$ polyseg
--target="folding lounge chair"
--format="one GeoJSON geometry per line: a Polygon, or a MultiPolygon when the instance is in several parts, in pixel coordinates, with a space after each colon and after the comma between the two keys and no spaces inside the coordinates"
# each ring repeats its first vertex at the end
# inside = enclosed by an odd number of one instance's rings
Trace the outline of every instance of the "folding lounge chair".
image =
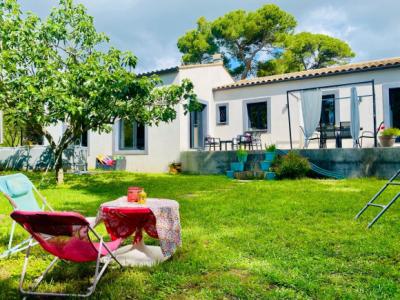
{"type": "Polygon", "coordinates": [[[96,168],[107,170],[114,170],[115,168],[116,162],[117,161],[111,158],[112,157],[102,155],[98,155],[96,158],[96,168]]]}
{"type": "Polygon", "coordinates": [[[109,264],[113,258],[122,268],[122,266],[116,258],[113,253],[119,246],[123,240],[119,239],[111,242],[104,242],[102,237],[92,228],[87,220],[82,215],[72,212],[35,212],[19,211],[15,210],[11,215],[14,220],[25,228],[32,236],[28,246],[21,276],[19,288],[21,293],[26,296],[54,296],[77,297],[89,297],[94,291],[98,282],[109,264]],[[88,288],[86,293],[75,294],[44,292],[36,292],[37,288],[43,279],[59,259],[66,261],[79,263],[90,262],[96,262],[95,274],[93,278],[92,285],[88,288]],[[43,249],[55,257],[44,271],[41,276],[36,279],[32,287],[28,290],[24,290],[23,286],[26,273],[33,239],[37,241],[43,249]],[[90,231],[100,242],[92,242],[89,236],[90,231]]]}
{"type": "MultiPolygon", "coordinates": [[[[47,202],[45,198],[36,188],[33,184],[24,174],[19,173],[11,175],[0,176],[0,192],[8,199],[14,210],[27,211],[41,211],[48,210],[53,211],[52,207],[47,202]],[[41,207],[35,197],[35,196],[35,192],[41,200],[41,207]]],[[[12,254],[25,250],[28,246],[29,238],[14,246],[12,246],[13,238],[16,224],[14,220],[12,224],[7,250],[4,253],[0,255],[0,258],[5,258],[12,254]]],[[[89,223],[94,223],[94,218],[88,218],[89,223]]]]}

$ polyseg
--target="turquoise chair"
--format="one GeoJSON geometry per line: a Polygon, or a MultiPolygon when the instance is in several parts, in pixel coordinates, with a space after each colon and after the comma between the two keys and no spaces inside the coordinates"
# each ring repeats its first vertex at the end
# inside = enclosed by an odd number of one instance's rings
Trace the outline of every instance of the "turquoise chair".
{"type": "MultiPolygon", "coordinates": [[[[40,193],[29,179],[23,174],[17,174],[0,176],[0,192],[7,198],[14,210],[31,211],[43,211],[47,209],[51,211],[55,211],[47,202],[45,197],[40,193]],[[35,197],[35,196],[35,192],[41,200],[41,207],[35,197]]],[[[31,238],[27,239],[15,246],[12,245],[16,223],[14,220],[11,226],[10,238],[7,249],[4,253],[0,255],[0,258],[8,257],[10,255],[24,250],[28,248],[28,244],[31,238]]]]}
{"type": "MultiPolygon", "coordinates": [[[[20,173],[11,175],[0,176],[0,192],[8,199],[14,210],[25,211],[46,211],[44,210],[54,211],[52,207],[47,202],[45,197],[40,193],[29,179],[28,177],[23,174],[20,173]],[[35,194],[40,198],[41,205],[40,206],[37,200],[35,194]]],[[[22,251],[28,248],[29,246],[30,237],[22,242],[14,246],[12,246],[14,231],[17,222],[13,221],[11,228],[10,236],[7,249],[4,253],[0,255],[0,259],[7,257],[12,254],[22,251]]],[[[86,219],[93,228],[96,224],[96,217],[86,217],[86,219]]],[[[37,243],[31,245],[36,245],[37,243]]]]}
{"type": "MultiPolygon", "coordinates": [[[[52,207],[48,204],[44,196],[40,194],[40,193],[32,183],[25,175],[19,173],[11,175],[0,176],[0,192],[8,199],[14,210],[25,211],[43,211],[47,209],[53,211],[52,207]],[[41,199],[41,204],[40,206],[37,200],[35,194],[41,199]]],[[[11,227],[10,236],[7,249],[4,253],[0,255],[0,258],[8,257],[10,255],[24,250],[28,248],[28,244],[31,238],[29,238],[14,246],[12,246],[13,239],[16,223],[14,220],[11,227]]]]}
{"type": "MultiPolygon", "coordinates": [[[[11,175],[0,176],[0,192],[8,199],[14,210],[23,211],[46,211],[44,210],[54,211],[52,207],[47,202],[45,197],[40,193],[29,179],[23,174],[19,173],[11,175]],[[35,194],[40,198],[41,205],[40,206],[37,200],[35,194]]],[[[13,221],[11,228],[10,236],[7,249],[4,253],[0,255],[0,259],[7,257],[12,254],[22,251],[28,248],[29,246],[30,237],[22,242],[14,246],[12,246],[14,231],[17,222],[13,221]]],[[[86,217],[86,219],[93,228],[96,224],[96,217],[86,217]]],[[[30,245],[32,246],[38,244],[35,243],[30,245]]]]}

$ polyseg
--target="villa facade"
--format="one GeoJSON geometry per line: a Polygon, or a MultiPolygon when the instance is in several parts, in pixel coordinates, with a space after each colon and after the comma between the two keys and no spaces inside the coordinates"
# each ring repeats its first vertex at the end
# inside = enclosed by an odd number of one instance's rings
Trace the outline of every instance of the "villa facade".
{"type": "MultiPolygon", "coordinates": [[[[182,151],[201,151],[206,136],[218,137],[222,140],[230,140],[238,135],[248,131],[256,132],[261,138],[263,144],[274,144],[283,149],[304,147],[304,135],[302,129],[302,116],[300,100],[301,90],[320,89],[322,93],[321,123],[337,126],[350,122],[350,92],[352,87],[356,87],[360,102],[360,120],[361,132],[374,132],[382,122],[388,127],[400,127],[400,57],[307,71],[250,79],[235,82],[221,62],[176,67],[148,73],[142,75],[158,74],[166,85],[179,83],[184,79],[190,79],[193,83],[199,102],[203,104],[203,111],[185,115],[181,105],[177,107],[178,117],[174,121],[154,127],[145,127],[138,124],[127,124],[119,120],[114,125],[112,133],[106,134],[91,132],[83,139],[83,144],[88,147],[88,167],[94,168],[97,154],[122,155],[127,158],[127,170],[142,172],[165,172],[171,162],[178,162],[182,151]]],[[[64,127],[60,124],[50,129],[54,135],[61,135],[64,127]]],[[[375,142],[372,137],[363,141],[363,147],[373,147],[375,142]]],[[[352,139],[343,140],[343,147],[352,147],[352,139]]],[[[308,148],[319,148],[318,141],[311,141],[308,148]]],[[[334,141],[328,141],[327,147],[335,147],[334,141]]]]}

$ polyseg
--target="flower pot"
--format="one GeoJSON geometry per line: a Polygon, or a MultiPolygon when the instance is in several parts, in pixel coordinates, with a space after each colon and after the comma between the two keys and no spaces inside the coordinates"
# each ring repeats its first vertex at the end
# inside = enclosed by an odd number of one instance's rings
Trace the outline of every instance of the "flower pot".
{"type": "Polygon", "coordinates": [[[395,137],[393,136],[379,136],[379,140],[381,147],[392,147],[394,145],[395,141],[395,137]]]}
{"type": "Polygon", "coordinates": [[[265,154],[265,161],[267,161],[272,162],[274,160],[275,156],[275,152],[267,152],[263,153],[265,154]]]}
{"type": "Polygon", "coordinates": [[[268,171],[271,165],[271,161],[261,161],[260,164],[261,170],[264,171],[268,171]]]}
{"type": "Polygon", "coordinates": [[[127,201],[130,202],[138,202],[139,200],[139,195],[143,190],[143,188],[141,187],[129,187],[128,190],[127,197],[127,201]]]}
{"type": "Polygon", "coordinates": [[[242,162],[232,162],[231,165],[231,171],[238,172],[243,172],[244,170],[244,163],[242,162]]]}
{"type": "Polygon", "coordinates": [[[247,162],[247,160],[248,154],[240,156],[237,157],[239,162],[243,163],[247,162]]]}
{"type": "Polygon", "coordinates": [[[234,173],[234,177],[239,180],[249,180],[254,179],[254,172],[250,171],[243,171],[241,172],[236,172],[234,173]]]}
{"type": "Polygon", "coordinates": [[[226,174],[228,178],[232,178],[233,180],[234,176],[234,171],[227,171],[226,174]]]}
{"type": "Polygon", "coordinates": [[[276,176],[277,175],[273,172],[266,172],[265,175],[265,179],[268,180],[274,180],[276,176]]]}

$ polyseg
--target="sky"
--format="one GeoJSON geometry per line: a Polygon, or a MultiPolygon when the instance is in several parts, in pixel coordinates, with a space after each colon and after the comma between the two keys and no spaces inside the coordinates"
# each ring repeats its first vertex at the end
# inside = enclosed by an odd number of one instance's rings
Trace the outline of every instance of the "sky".
{"type": "MultiPolygon", "coordinates": [[[[327,34],[342,39],[349,43],[356,55],[353,62],[400,56],[400,21],[399,16],[400,0],[286,0],[276,1],[242,0],[75,0],[86,5],[89,14],[94,17],[96,28],[100,31],[105,32],[111,39],[111,44],[122,50],[130,50],[139,58],[137,71],[141,72],[165,68],[179,65],[181,56],[176,46],[178,38],[191,29],[195,28],[197,19],[201,16],[205,16],[208,20],[212,20],[230,11],[238,9],[255,10],[265,4],[272,3],[279,5],[282,9],[294,15],[298,22],[296,32],[305,31],[327,34]]],[[[57,0],[20,0],[23,10],[31,10],[43,18],[47,15],[51,7],[57,4],[57,0]]]]}

